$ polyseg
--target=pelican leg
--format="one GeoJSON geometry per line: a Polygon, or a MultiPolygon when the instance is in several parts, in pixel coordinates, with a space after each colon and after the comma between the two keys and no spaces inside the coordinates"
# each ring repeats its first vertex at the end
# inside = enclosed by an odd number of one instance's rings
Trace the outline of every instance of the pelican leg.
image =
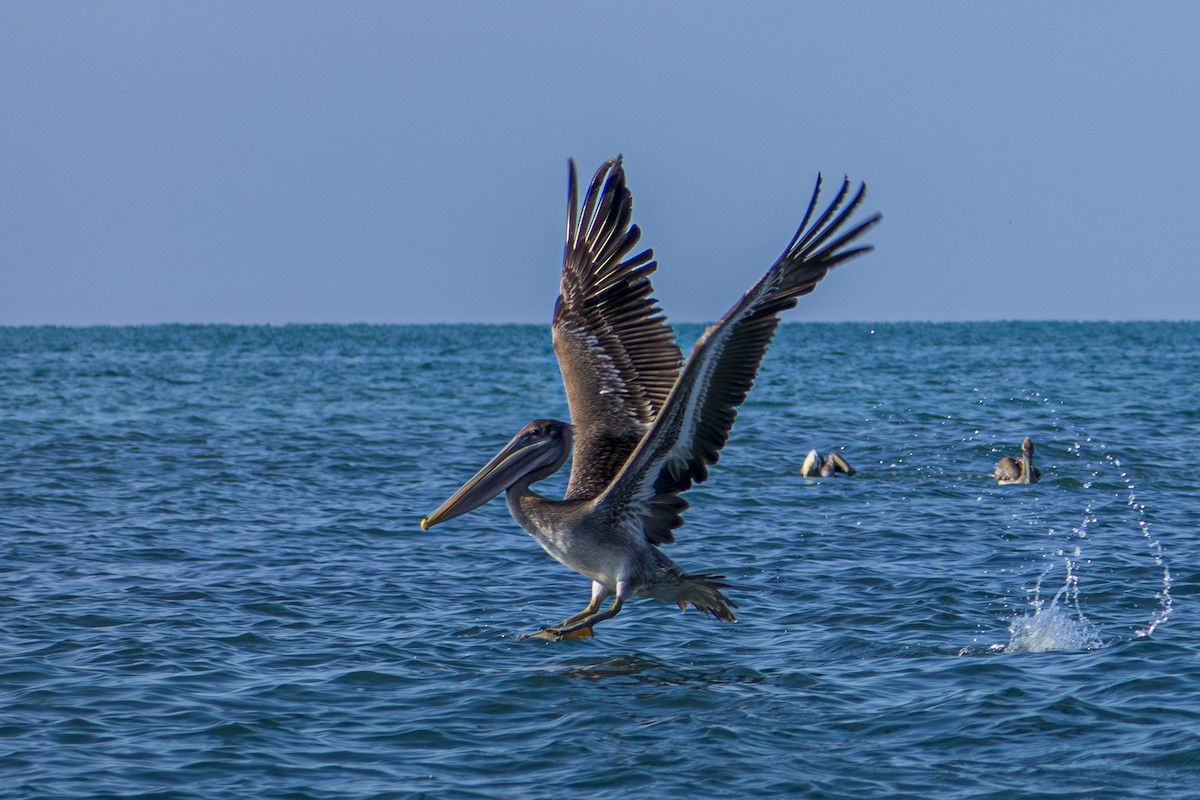
{"type": "Polygon", "coordinates": [[[591,588],[591,598],[587,606],[580,612],[564,620],[556,625],[549,626],[550,629],[557,630],[567,627],[580,620],[588,617],[594,614],[599,610],[602,602],[611,594],[604,585],[598,582],[593,582],[591,588]]]}
{"type": "Polygon", "coordinates": [[[521,639],[534,638],[552,641],[587,638],[592,636],[592,626],[616,615],[620,611],[625,599],[626,587],[625,582],[618,582],[616,595],[610,605],[603,610],[599,610],[601,603],[610,594],[602,584],[593,583],[592,600],[583,611],[569,618],[558,625],[544,628],[534,633],[521,636],[521,639]]]}
{"type": "Polygon", "coordinates": [[[596,624],[612,617],[619,613],[625,600],[618,594],[607,608],[603,610],[577,620],[568,625],[548,630],[555,633],[564,638],[571,638],[577,632],[588,631],[590,636],[591,628],[596,624]]]}
{"type": "MultiPolygon", "coordinates": [[[[565,637],[560,635],[561,630],[593,615],[599,610],[604,599],[608,597],[610,593],[604,585],[593,581],[591,588],[591,598],[587,606],[580,612],[569,617],[556,625],[543,627],[533,634],[526,634],[519,637],[519,639],[535,638],[545,639],[551,641],[558,641],[565,637]]],[[[585,638],[591,635],[589,631],[572,638],[585,638]]]]}
{"type": "Polygon", "coordinates": [[[597,610],[601,602],[610,593],[602,586],[593,586],[593,601],[589,605],[593,613],[576,615],[559,626],[549,629],[547,633],[556,634],[560,638],[578,638],[592,636],[592,627],[596,624],[617,615],[623,606],[627,593],[627,584],[623,581],[618,581],[615,596],[611,604],[603,610],[597,610]]]}

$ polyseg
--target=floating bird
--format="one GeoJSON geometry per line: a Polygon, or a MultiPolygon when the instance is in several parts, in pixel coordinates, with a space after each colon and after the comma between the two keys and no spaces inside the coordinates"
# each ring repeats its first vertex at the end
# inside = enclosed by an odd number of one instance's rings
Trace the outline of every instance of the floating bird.
{"type": "Polygon", "coordinates": [[[716,462],[779,321],[777,316],[814,289],[830,269],[873,248],[851,245],[881,217],[877,214],[842,231],[866,194],[864,184],[851,196],[848,178],[825,211],[817,213],[820,176],[799,229],[777,261],[720,321],[703,332],[681,372],[682,355],[653,295],[649,276],[657,268],[652,249],[632,254],[642,234],[632,219],[632,199],[620,157],[604,163],[594,176],[578,213],[575,164],[569,163],[568,208],[562,279],[553,317],[552,336],[573,423],[541,418],[526,425],[497,455],[421,523],[422,530],[471,511],[504,491],[511,516],[557,561],[592,580],[590,601],[581,612],[527,636],[553,641],[591,636],[593,625],[616,615],[630,597],[650,597],[732,622],[736,604],[724,595],[721,575],[685,572],[659,548],[672,542],[688,503],[679,495],[708,477],[708,465],[716,462]],[[573,463],[564,500],[549,499],[531,491],[531,485],[557,472],[573,453],[573,463]]]}
{"type": "Polygon", "coordinates": [[[851,476],[857,472],[838,453],[830,452],[827,457],[823,457],[814,449],[809,451],[801,468],[801,477],[833,477],[840,474],[851,476]]]}
{"type": "Polygon", "coordinates": [[[1005,457],[1000,460],[994,469],[994,476],[999,485],[1022,484],[1037,484],[1042,474],[1032,462],[1034,447],[1031,437],[1026,436],[1023,441],[1021,449],[1022,453],[1020,459],[1005,457]]]}

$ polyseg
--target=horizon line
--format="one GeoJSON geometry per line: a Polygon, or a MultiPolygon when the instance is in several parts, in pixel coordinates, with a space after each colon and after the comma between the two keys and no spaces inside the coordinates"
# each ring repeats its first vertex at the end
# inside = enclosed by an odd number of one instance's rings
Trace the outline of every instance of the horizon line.
{"type": "MultiPolygon", "coordinates": [[[[422,322],[380,321],[330,321],[242,322],[218,321],[158,321],[154,322],[62,322],[0,323],[0,329],[43,328],[66,328],[73,329],[96,328],[177,327],[340,327],[457,326],[464,325],[503,327],[532,326],[549,327],[551,322],[491,321],[426,321],[422,322]]],[[[1034,324],[1043,323],[1114,324],[1147,323],[1188,323],[1200,322],[1200,318],[1049,318],[1025,319],[1021,318],[953,319],[915,319],[872,320],[862,319],[832,320],[782,320],[781,325],[878,325],[915,324],[950,325],[959,324],[1022,323],[1034,324]]],[[[667,320],[670,325],[711,325],[717,321],[667,320]]]]}

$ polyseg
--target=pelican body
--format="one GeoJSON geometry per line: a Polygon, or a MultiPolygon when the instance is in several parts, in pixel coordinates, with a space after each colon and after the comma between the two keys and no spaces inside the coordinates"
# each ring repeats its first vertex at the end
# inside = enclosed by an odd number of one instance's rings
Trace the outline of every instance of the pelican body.
{"type": "Polygon", "coordinates": [[[1038,483],[1041,476],[1040,470],[1032,463],[1034,448],[1031,438],[1027,436],[1023,440],[1021,449],[1022,453],[1020,459],[1005,457],[1000,460],[994,469],[994,477],[1000,485],[1007,485],[1020,484],[1025,485],[1038,483]]]}
{"type": "Polygon", "coordinates": [[[574,425],[546,418],[530,422],[478,472],[420,523],[423,530],[465,514],[504,492],[510,514],[552,558],[591,580],[591,599],[581,612],[529,636],[553,641],[591,636],[594,624],[615,616],[630,597],[649,597],[733,623],[736,604],[723,593],[722,575],[686,572],[659,548],[672,542],[688,503],[680,495],[705,478],[727,440],[738,408],[747,395],[782,313],[815,288],[830,269],[872,248],[853,244],[881,218],[878,214],[848,227],[849,220],[864,198],[865,184],[852,197],[847,179],[825,211],[816,213],[821,184],[819,176],[800,227],[778,260],[718,323],[708,328],[698,340],[686,365],[655,299],[649,277],[657,267],[652,250],[634,252],[642,234],[632,220],[632,199],[619,156],[599,167],[579,209],[574,162],[569,163],[567,226],[560,294],[554,309],[552,336],[574,425]],[[556,501],[534,492],[531,485],[557,472],[573,456],[565,498],[556,501]]]}

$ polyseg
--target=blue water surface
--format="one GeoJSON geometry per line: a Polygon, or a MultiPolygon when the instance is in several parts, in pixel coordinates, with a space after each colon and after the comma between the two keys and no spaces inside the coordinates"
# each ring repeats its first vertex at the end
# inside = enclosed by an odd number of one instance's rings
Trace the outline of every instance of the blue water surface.
{"type": "MultiPolygon", "coordinates": [[[[0,328],[0,798],[566,798],[635,797],[1162,798],[1200,795],[1200,632],[1191,603],[1200,582],[1194,449],[1200,438],[1200,323],[813,324],[784,324],[710,480],[687,495],[693,506],[670,554],[687,569],[728,575],[740,620],[729,625],[647,600],[632,602],[589,641],[553,644],[516,638],[580,609],[589,584],[548,558],[508,517],[501,500],[422,534],[417,524],[531,418],[569,416],[546,329],[539,326],[380,326],[0,328]],[[1016,453],[1024,435],[1034,437],[1044,480],[1033,487],[997,487],[989,474],[998,457],[1016,453]],[[840,450],[859,472],[851,479],[805,480],[797,472],[808,449],[840,450]]],[[[565,474],[539,485],[546,494],[562,493],[565,474]]]]}

